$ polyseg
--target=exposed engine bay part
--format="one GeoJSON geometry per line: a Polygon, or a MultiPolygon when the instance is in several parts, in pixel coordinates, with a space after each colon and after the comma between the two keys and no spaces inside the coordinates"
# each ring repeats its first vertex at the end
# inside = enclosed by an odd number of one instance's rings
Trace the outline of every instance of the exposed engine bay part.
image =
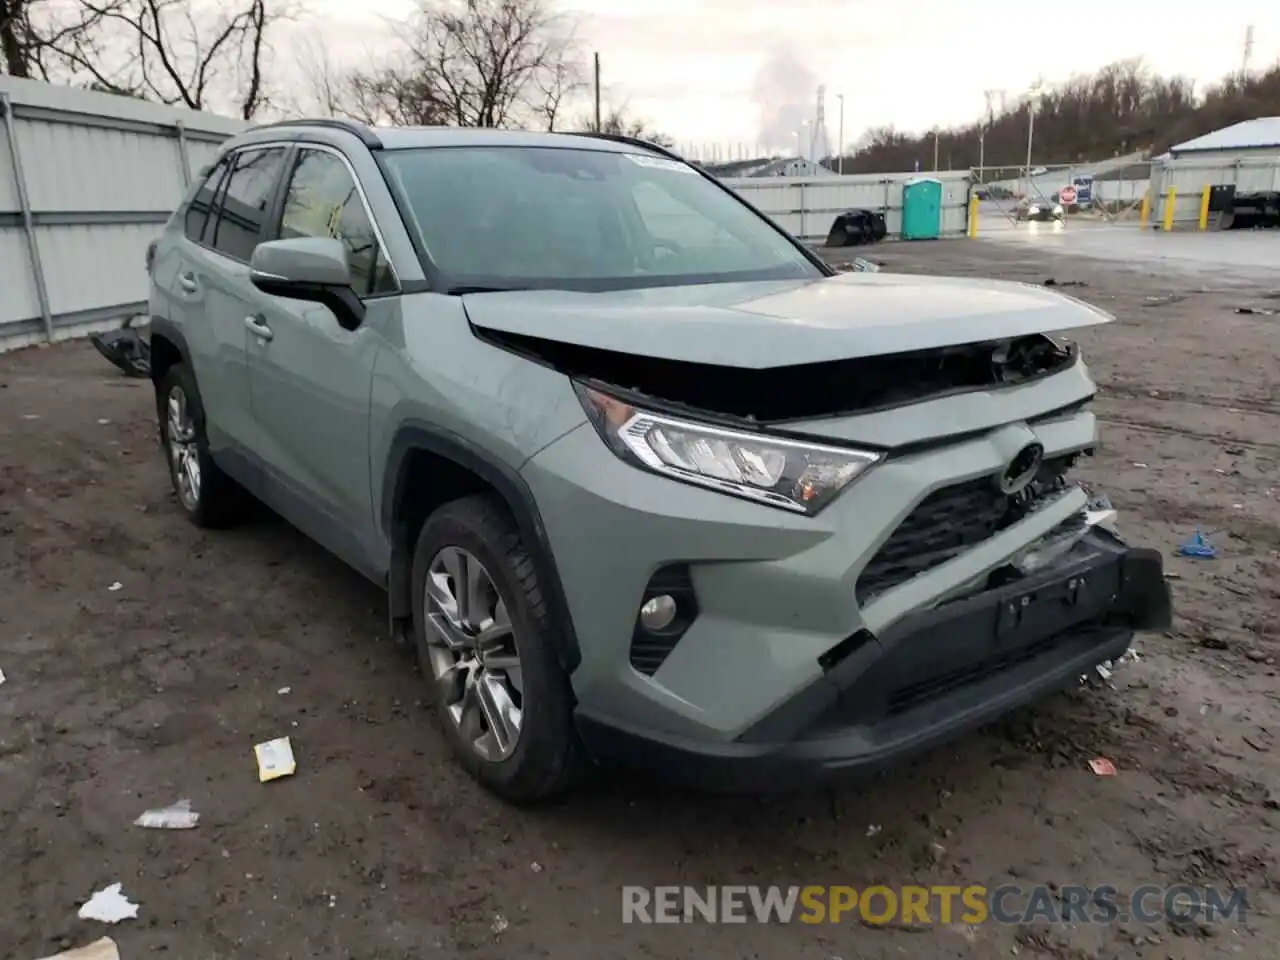
{"type": "Polygon", "coordinates": [[[1040,333],[1011,340],[960,345],[901,354],[835,360],[762,369],[723,366],[634,355],[493,330],[481,330],[480,335],[489,342],[551,366],[569,376],[593,383],[638,404],[765,424],[856,414],[934,399],[953,393],[1024,383],[1065,370],[1078,361],[1078,351],[1073,343],[1061,344],[1040,333]]]}
{"type": "Polygon", "coordinates": [[[149,342],[131,327],[132,320],[128,320],[123,328],[105,333],[95,333],[90,335],[90,340],[100,354],[115,366],[131,377],[146,378],[150,377],[150,349],[149,342]]]}

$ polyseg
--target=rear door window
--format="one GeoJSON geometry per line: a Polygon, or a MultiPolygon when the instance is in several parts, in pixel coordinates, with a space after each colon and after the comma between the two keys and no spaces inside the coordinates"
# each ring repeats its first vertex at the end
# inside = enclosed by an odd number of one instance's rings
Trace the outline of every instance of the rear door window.
{"type": "Polygon", "coordinates": [[[223,189],[216,224],[212,234],[212,245],[215,250],[239,261],[248,262],[260,239],[287,151],[285,146],[242,150],[234,157],[234,165],[223,189]]]}
{"type": "Polygon", "coordinates": [[[189,204],[184,221],[184,231],[187,238],[197,243],[202,243],[210,213],[213,208],[217,191],[230,164],[226,156],[218,161],[200,186],[189,204]]]}

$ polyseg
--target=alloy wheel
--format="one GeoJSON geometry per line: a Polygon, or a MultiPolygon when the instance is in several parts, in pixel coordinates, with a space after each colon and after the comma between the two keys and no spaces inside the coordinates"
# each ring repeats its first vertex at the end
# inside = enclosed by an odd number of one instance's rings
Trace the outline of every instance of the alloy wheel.
{"type": "Polygon", "coordinates": [[[167,415],[167,443],[171,467],[180,500],[186,510],[193,511],[199,507],[201,491],[201,474],[194,419],[188,399],[182,387],[174,385],[169,392],[166,405],[167,415]]]}
{"type": "Polygon", "coordinates": [[[505,602],[498,592],[491,574],[474,555],[456,546],[441,549],[430,562],[424,593],[426,636],[431,669],[441,692],[441,702],[462,738],[484,761],[497,762],[509,757],[518,743],[524,707],[522,673],[514,629],[505,602]]]}

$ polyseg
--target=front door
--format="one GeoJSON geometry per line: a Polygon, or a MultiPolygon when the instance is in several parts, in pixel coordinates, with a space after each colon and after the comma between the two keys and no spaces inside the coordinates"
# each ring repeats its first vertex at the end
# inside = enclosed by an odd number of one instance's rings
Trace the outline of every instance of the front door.
{"type": "MultiPolygon", "coordinates": [[[[268,472],[268,500],[279,512],[352,565],[367,570],[373,527],[368,427],[372,373],[380,339],[368,322],[354,331],[342,329],[332,311],[319,304],[260,294],[256,313],[246,320],[249,336],[251,403],[268,472]]],[[[329,148],[302,146],[296,152],[282,204],[278,238],[333,237],[345,241],[355,291],[366,299],[397,293],[397,287],[372,229],[370,216],[351,169],[341,155],[329,148]]]]}

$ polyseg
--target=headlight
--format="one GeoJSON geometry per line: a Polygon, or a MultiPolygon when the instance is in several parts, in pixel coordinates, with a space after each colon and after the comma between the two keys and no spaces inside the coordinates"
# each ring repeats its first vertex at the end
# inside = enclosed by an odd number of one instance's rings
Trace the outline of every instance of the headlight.
{"type": "Polygon", "coordinates": [[[641,410],[612,396],[575,382],[575,389],[595,427],[610,449],[623,460],[667,477],[799,513],[815,515],[867,468],[881,459],[881,453],[823,446],[716,427],[641,410]]]}
{"type": "Polygon", "coordinates": [[[1028,208],[1028,215],[1035,215],[1039,213],[1041,209],[1037,206],[1033,205],[1028,208]]]}

